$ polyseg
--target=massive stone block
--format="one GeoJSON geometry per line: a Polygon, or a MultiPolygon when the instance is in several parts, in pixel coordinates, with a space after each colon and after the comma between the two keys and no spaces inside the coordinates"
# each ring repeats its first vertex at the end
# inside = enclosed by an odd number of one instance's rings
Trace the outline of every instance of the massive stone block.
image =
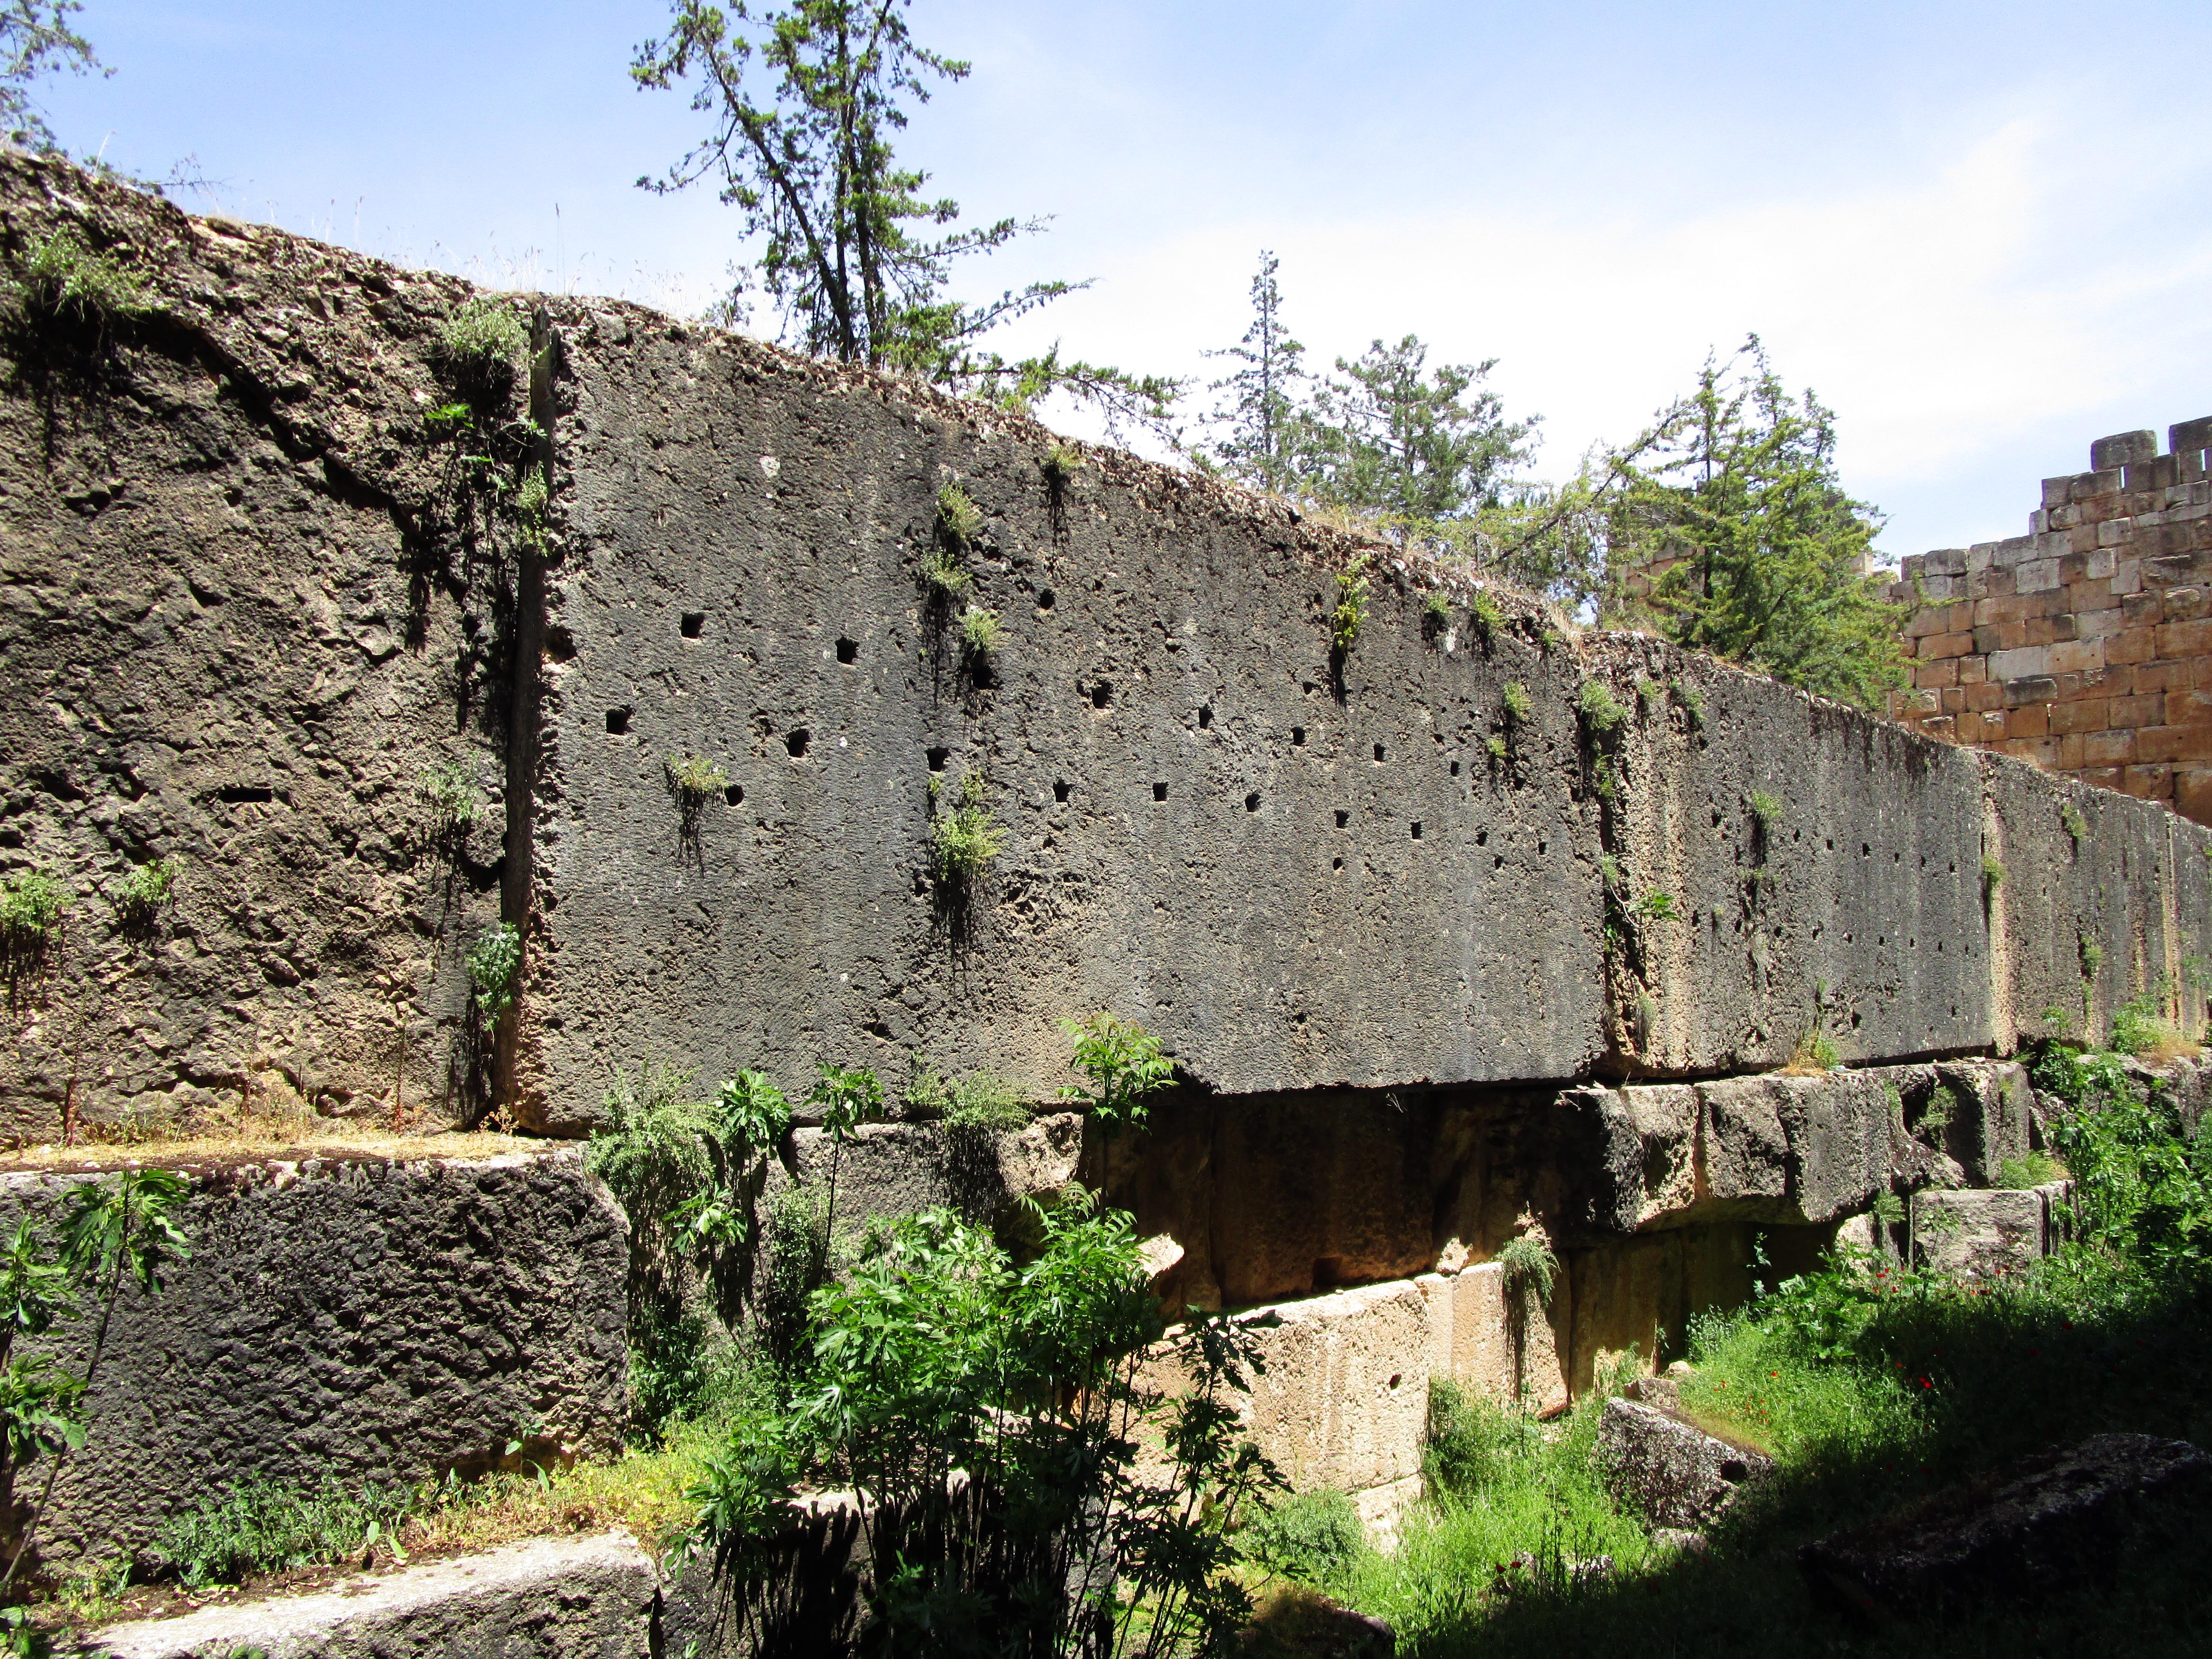
{"type": "MultiPolygon", "coordinates": [[[[55,1563],[143,1547],[164,1517],[232,1480],[252,1475],[283,1482],[411,1481],[498,1462],[512,1441],[540,1459],[612,1451],[626,1407],[625,1219],[611,1196],[573,1150],[477,1160],[316,1160],[297,1164],[252,1163],[202,1173],[179,1218],[193,1250],[151,1297],[125,1287],[87,1407],[92,1429],[84,1449],[68,1460],[34,1541],[41,1558],[55,1563]]],[[[0,1176],[0,1229],[27,1214],[52,1224],[81,1176],[0,1176]]],[[[81,1369],[92,1335],[90,1320],[59,1328],[57,1352],[81,1369]]]]}
{"type": "Polygon", "coordinates": [[[9,603],[0,620],[6,873],[45,863],[81,895],[63,971],[17,977],[0,1090],[26,1136],[50,1132],[82,1034],[81,1114],[228,1104],[275,1078],[325,1109],[362,1110],[391,1091],[461,1107],[494,1081],[532,1125],[573,1130],[599,1113],[611,1070],[667,1060],[714,1079],[757,1063],[803,1085],[813,1062],[999,1069],[1040,1101],[1070,1081],[1057,1017],[1106,1007],[1159,1032],[1190,1081],[1227,1096],[1704,1076],[1779,1064],[1815,1026],[1858,1062],[2007,1049],[2044,1004],[2077,1002],[2083,940],[2098,945],[2094,1018],[2202,955],[2212,902],[2201,832],[2147,805],[2094,797],[2095,880],[2057,880],[2060,785],[1643,639],[1572,632],[1508,595],[1504,627],[1474,629],[1468,588],[1443,582],[1446,625],[1425,624],[1434,574],[1231,488],[1100,450],[1066,477],[1043,469],[1051,434],[1020,417],[611,303],[546,298],[527,393],[552,491],[544,545],[468,512],[422,410],[445,397],[435,342],[467,290],[274,233],[202,221],[54,164],[11,157],[0,195],[21,236],[63,225],[126,257],[153,302],[113,362],[128,400],[72,391],[49,467],[43,406],[18,383],[0,401],[9,603]],[[1002,641],[978,665],[919,573],[951,482],[981,507],[958,599],[998,613],[1002,641]],[[475,1043],[459,950],[496,913],[526,933],[522,1000],[489,1054],[475,1043]],[[931,822],[970,770],[1006,839],[986,874],[957,893],[932,869],[931,822]],[[109,927],[100,896],[153,853],[185,858],[184,901],[149,942],[109,927]],[[441,840],[416,779],[441,762],[468,773],[488,816],[441,840]],[[1329,648],[1339,571],[1373,560],[1365,626],[1348,653],[1329,648]],[[724,769],[721,796],[679,799],[668,763],[689,756],[724,769]],[[1627,712],[1608,732],[1576,712],[1592,680],[1627,712]],[[1984,905],[1984,852],[2019,865],[1984,905]]]}
{"type": "Polygon", "coordinates": [[[659,1576],[650,1556],[627,1534],[617,1532],[588,1538],[534,1539],[477,1554],[427,1562],[387,1576],[346,1582],[328,1591],[208,1608],[181,1617],[109,1626],[94,1633],[88,1650],[111,1659],[226,1659],[251,1651],[269,1659],[637,1659],[654,1650],[659,1576]]]}

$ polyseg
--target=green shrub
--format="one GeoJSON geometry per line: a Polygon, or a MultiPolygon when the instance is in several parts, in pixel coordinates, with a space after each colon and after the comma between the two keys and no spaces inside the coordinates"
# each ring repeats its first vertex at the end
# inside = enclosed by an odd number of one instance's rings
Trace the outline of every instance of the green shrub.
{"type": "Polygon", "coordinates": [[[1344,1492],[1317,1487],[1298,1494],[1254,1520],[1237,1537],[1240,1551],[1270,1572],[1320,1587],[1340,1583],[1367,1544],[1354,1500],[1344,1492]]]}
{"type": "Polygon", "coordinates": [[[2063,1178],[2065,1172],[2062,1166],[2040,1151],[2032,1150],[2023,1156],[2005,1158],[2001,1162],[1996,1185],[2001,1188],[2021,1190],[2034,1188],[2063,1178]]]}
{"type": "Polygon", "coordinates": [[[1069,1089],[1067,1097],[1083,1102],[1109,1139],[1127,1128],[1141,1128],[1148,1113],[1150,1097],[1172,1080],[1173,1065],[1164,1054],[1160,1042],[1140,1024],[1101,1012],[1082,1020],[1061,1019],[1062,1029],[1075,1040],[1073,1067],[1089,1079],[1091,1087],[1069,1089]]]}
{"type": "Polygon", "coordinates": [[[1085,465],[1081,451],[1073,444],[1056,439],[1048,447],[1040,465],[1047,479],[1056,486],[1064,486],[1085,465]]]}
{"type": "Polygon", "coordinates": [[[982,877],[1004,848],[1005,831],[988,805],[987,786],[981,772],[971,769],[963,775],[956,804],[935,819],[931,829],[931,857],[938,880],[954,888],[967,888],[982,877]]]}
{"type": "Polygon", "coordinates": [[[1671,895],[1662,890],[1655,890],[1644,895],[1637,901],[1636,914],[1640,919],[1656,921],[1680,920],[1680,915],[1671,895]]]}
{"type": "Polygon", "coordinates": [[[968,592],[971,578],[961,565],[956,552],[939,543],[925,549],[916,571],[934,604],[947,604],[968,592]]]}
{"type": "Polygon", "coordinates": [[[1496,1257],[1501,1268],[1504,1291],[1510,1302],[1516,1300],[1548,1305],[1561,1264],[1540,1236],[1523,1233],[1507,1241],[1496,1257]]]}
{"type": "Polygon", "coordinates": [[[812,1298],[811,1355],[784,1407],[737,1416],[690,1498],[700,1506],[691,1546],[710,1558],[732,1591],[738,1643],[754,1653],[775,1649],[772,1542],[792,1527],[799,1483],[854,1482],[872,1498],[855,1516],[867,1559],[883,1565],[869,1606],[874,1636],[885,1652],[1063,1655],[1107,1651],[1125,1607],[1137,1610],[1150,1638],[1112,1651],[1224,1654],[1253,1607],[1234,1573],[1233,1532],[1283,1481],[1240,1432],[1233,1400],[1253,1357],[1251,1334],[1217,1316],[1166,1334],[1127,1215],[1100,1210],[1079,1191],[1049,1210],[1032,1206],[1037,1251],[1020,1265],[987,1232],[941,1209],[898,1220],[812,1298]],[[1147,1367],[1185,1374],[1188,1389],[1164,1399],[1138,1381],[1147,1367]],[[1138,1436],[1167,1450],[1163,1465],[1135,1477],[1138,1436]]]}
{"type": "Polygon", "coordinates": [[[280,1486],[257,1474],[203,1493],[191,1507],[166,1519],[155,1536],[153,1553],[191,1589],[356,1557],[371,1545],[394,1546],[400,1528],[419,1504],[416,1492],[400,1486],[349,1488],[333,1478],[312,1489],[280,1486]]]}
{"type": "Polygon", "coordinates": [[[0,942],[17,951],[40,949],[57,930],[75,895],[45,870],[32,869],[0,885],[0,942]]]}
{"type": "Polygon", "coordinates": [[[442,328],[436,354],[438,368],[449,382],[476,404],[502,403],[514,390],[530,349],[528,329],[509,304],[490,297],[478,295],[467,300],[442,328]]]}
{"type": "Polygon", "coordinates": [[[949,483],[939,489],[936,498],[938,530],[942,541],[954,550],[966,548],[981,534],[985,522],[981,509],[962,488],[949,483]]]}
{"type": "Polygon", "coordinates": [[[1507,757],[1507,745],[1503,736],[1492,735],[1486,739],[1485,747],[1486,752],[1492,762],[1501,762],[1507,757]]]}
{"type": "Polygon", "coordinates": [[[2110,1048],[2119,1054],[2138,1056],[2148,1054],[2179,1041],[2175,1029],[2163,1016],[2161,1000],[2155,993],[2144,993],[2131,999],[2114,1012],[2111,1021],[2110,1048]]]}
{"type": "Polygon", "coordinates": [[[1501,709],[1503,716],[1509,727],[1516,727],[1528,722],[1533,713],[1533,702],[1525,686],[1518,682],[1507,682],[1501,691],[1501,709]]]}
{"type": "Polygon", "coordinates": [[[1496,599],[1486,590],[1477,589],[1470,604],[1471,620],[1479,637],[1486,647],[1492,645],[1505,623],[1504,611],[1496,599]]]}
{"type": "Polygon", "coordinates": [[[1450,624],[1450,607],[1443,594],[1432,592],[1425,597],[1423,608],[1423,628],[1425,635],[1432,641],[1443,635],[1450,624]]]}
{"type": "Polygon", "coordinates": [[[435,832],[442,836],[471,829],[483,815],[483,803],[468,769],[457,761],[427,765],[417,775],[417,793],[428,807],[435,832]]]}
{"type": "Polygon", "coordinates": [[[1782,819],[1786,805],[1780,797],[1762,789],[1753,788],[1747,796],[1748,807],[1755,823],[1762,833],[1770,835],[1782,819]]]}
{"type": "Polygon", "coordinates": [[[1685,710],[1690,727],[1693,732],[1703,726],[1704,708],[1702,697],[1694,689],[1687,686],[1678,678],[1669,681],[1669,688],[1674,699],[1685,710]]]}
{"type": "Polygon", "coordinates": [[[514,925],[502,921],[486,929],[469,948],[465,959],[478,1018],[486,1033],[493,1031],[516,999],[523,951],[521,935],[514,925]]]}
{"type": "Polygon", "coordinates": [[[915,1115],[942,1120],[950,1127],[962,1131],[1000,1132],[1022,1127],[1032,1115],[1016,1089],[1004,1079],[990,1072],[975,1073],[957,1080],[944,1076],[924,1062],[917,1061],[902,1098],[907,1109],[915,1115]]]}
{"type": "Polygon", "coordinates": [[[999,612],[971,605],[963,615],[961,628],[961,644],[963,653],[972,658],[981,659],[989,656],[999,644],[1004,632],[999,612]]]}
{"type": "Polygon", "coordinates": [[[128,931],[150,929],[163,908],[173,902],[175,884],[183,869],[182,860],[175,858],[156,858],[134,868],[112,900],[118,924],[128,931]]]}
{"type": "Polygon", "coordinates": [[[1990,905],[2003,881],[2005,873],[2002,863],[1992,854],[1984,854],[1980,864],[1982,897],[1984,907],[1990,905]]]}
{"type": "Polygon", "coordinates": [[[1628,714],[1613,696],[1609,687],[1599,679],[1584,680],[1577,696],[1577,710],[1589,738],[1594,743],[1604,743],[1613,738],[1626,724],[1628,714]]]}
{"type": "Polygon", "coordinates": [[[2077,854],[2088,832],[2086,818],[2075,803],[2070,799],[2061,803],[2059,813],[2062,826],[2069,836],[2077,854]]]}
{"type": "Polygon", "coordinates": [[[1330,614],[1331,647],[1340,654],[1350,652],[1360,636],[1368,612],[1371,587],[1370,571],[1373,555],[1364,552],[1354,556],[1337,574],[1338,599],[1330,614]]]}
{"type": "Polygon", "coordinates": [[[147,301],[134,278],[110,257],[88,248],[74,229],[65,227],[31,244],[15,293],[15,307],[23,320],[35,326],[60,326],[101,333],[145,312],[147,301]]]}
{"type": "Polygon", "coordinates": [[[1423,1446],[1423,1475],[1431,1496],[1469,1494],[1504,1480],[1510,1460],[1526,1456],[1542,1444],[1540,1429],[1526,1413],[1510,1410],[1471,1392],[1450,1378],[1431,1379],[1423,1446]]]}

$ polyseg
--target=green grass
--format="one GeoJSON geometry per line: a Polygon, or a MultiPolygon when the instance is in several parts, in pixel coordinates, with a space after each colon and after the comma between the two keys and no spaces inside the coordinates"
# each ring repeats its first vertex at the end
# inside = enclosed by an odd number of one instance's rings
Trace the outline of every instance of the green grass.
{"type": "Polygon", "coordinates": [[[1438,1492],[1411,1516],[1395,1556],[1361,1555],[1348,1576],[1348,1601],[1394,1623],[1404,1656],[1544,1659],[1622,1651],[1694,1659],[1774,1654],[1940,1655],[2202,1653],[2212,1650],[2212,1607],[2198,1588],[2212,1578],[2212,1533],[2154,1512],[2132,1539],[2118,1585],[2028,1607],[1984,1608],[1959,1623],[1865,1632],[1815,1607],[1795,1564],[1797,1547],[2049,1443],[2115,1430],[2209,1442],[2212,1410],[2203,1381],[2212,1364],[2212,1297],[2195,1280],[2155,1278],[2099,1249],[2079,1246],[2020,1279],[1975,1289],[1887,1271],[1880,1279],[1812,1275],[1735,1318],[1707,1318],[1694,1328],[1685,1412],[1718,1432],[1771,1451],[1779,1473],[1736,1506],[1702,1557],[1654,1550],[1644,1525],[1607,1498],[1589,1461],[1601,1401],[1586,1397],[1561,1423],[1539,1426],[1490,1406],[1456,1401],[1441,1425],[1432,1407],[1430,1477],[1438,1492]],[[1612,1574],[1577,1583],[1566,1562],[1610,1555],[1612,1574]]]}

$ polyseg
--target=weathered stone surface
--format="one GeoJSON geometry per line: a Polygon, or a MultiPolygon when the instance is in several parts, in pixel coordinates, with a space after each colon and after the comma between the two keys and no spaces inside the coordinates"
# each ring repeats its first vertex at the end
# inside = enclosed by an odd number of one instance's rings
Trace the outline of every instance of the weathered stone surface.
{"type": "Polygon", "coordinates": [[[1655,1407],[1617,1396],[1606,1401],[1599,1423],[1596,1460],[1608,1492],[1656,1526],[1699,1531],[1717,1522],[1746,1485],[1771,1473],[1771,1460],[1753,1449],[1730,1443],[1655,1407]]]}
{"type": "MultiPolygon", "coordinates": [[[[126,1282],[87,1407],[92,1428],[85,1449],[67,1462],[34,1546],[49,1563],[143,1547],[165,1516],[228,1480],[256,1474],[277,1481],[412,1480],[498,1460],[511,1440],[539,1456],[614,1449],[626,1407],[625,1218],[574,1149],[473,1161],[319,1160],[301,1164],[249,1164],[203,1175],[179,1218],[194,1255],[167,1270],[163,1291],[148,1298],[126,1282]]],[[[53,1222],[79,1177],[0,1176],[0,1229],[26,1213],[53,1222]]],[[[62,1328],[58,1352],[80,1367],[92,1336],[89,1321],[62,1328]]]]}
{"type": "Polygon", "coordinates": [[[349,1580],[327,1591],[209,1608],[178,1618],[109,1626],[93,1634],[81,1651],[112,1659],[228,1659],[249,1650],[270,1659],[641,1659],[653,1651],[658,1576],[653,1561],[628,1533],[614,1532],[592,1537],[538,1539],[483,1553],[425,1563],[385,1576],[349,1580]]]}
{"type": "Polygon", "coordinates": [[[2027,1268],[2048,1253],[2047,1198],[2038,1190],[1966,1189],[1948,1191],[1929,1190],[1914,1194],[1910,1205],[1914,1255],[1920,1265],[1962,1277],[1990,1278],[2027,1268]]]}
{"type": "Polygon", "coordinates": [[[1808,1543],[1800,1552],[1800,1564],[1817,1592],[1875,1619],[1936,1616],[1986,1595],[2027,1601],[2101,1577],[2118,1557],[2133,1509],[2145,1499],[2170,1499],[2201,1508],[2212,1492],[2212,1459],[2189,1443],[2132,1434],[2108,1434],[2046,1450],[1930,1498],[1875,1526],[1808,1543]]]}
{"type": "Polygon", "coordinates": [[[1241,1651],[1250,1659],[1393,1659],[1397,1650],[1395,1631],[1386,1620],[1341,1607],[1319,1593],[1297,1585],[1286,1585],[1270,1594],[1260,1606],[1250,1626],[1240,1634],[1241,1651]]]}
{"type": "Polygon", "coordinates": [[[52,164],[15,157],[0,183],[17,234],[76,220],[92,243],[125,249],[155,313],[122,347],[114,427],[66,424],[49,468],[40,404],[19,386],[0,413],[9,474],[0,650],[27,694],[0,703],[9,870],[47,862],[82,896],[68,971],[28,986],[0,1087],[22,1133],[46,1133],[66,1084],[64,1030],[91,1021],[84,1110],[204,1109],[273,1079],[331,1109],[363,1109],[404,1069],[408,1099],[462,1102],[479,1076],[458,950],[497,908],[528,933],[522,1000],[493,1058],[527,1121],[571,1129],[597,1115],[611,1069],[668,1060],[713,1079],[760,1062],[802,1084],[811,1061],[1000,1068],[1041,1099],[1070,1079],[1058,1016],[1104,1007],[1151,1025],[1192,1079],[1229,1095],[1723,1072],[1781,1062],[1816,1017],[1853,1060],[2002,1048],[2043,1003],[2077,1004],[2080,937],[2101,941],[2098,1016],[2194,951],[2212,910],[2202,833],[2140,803],[2098,799],[2096,880],[2007,879],[1984,917],[1979,859],[2016,818],[2024,872],[2062,797],[2049,781],[1636,637],[1556,638],[1517,600],[1494,640],[1425,630],[1423,580],[1382,548],[1361,641],[1333,674],[1325,617],[1352,540],[1216,483],[1100,451],[1059,484],[1039,467],[1050,434],[1018,416],[607,302],[550,299],[531,405],[551,430],[550,547],[461,550],[444,460],[420,413],[443,396],[434,348],[465,289],[275,234],[211,225],[52,164]],[[966,599],[1000,612],[1006,636],[980,679],[946,646],[915,572],[949,479],[981,505],[966,599]],[[927,782],[974,768],[1008,836],[965,906],[932,890],[927,782]],[[151,950],[106,933],[94,896],[152,852],[185,857],[185,899],[151,950]],[[470,769],[490,809],[457,848],[435,846],[414,779],[437,759],[470,769]],[[1607,847],[1636,893],[1668,892],[1678,914],[1607,950],[1599,856],[1607,847]],[[1601,809],[1574,705],[1591,678],[1632,712],[1607,754],[1617,805],[1601,809]],[[687,814],[665,770],[682,753],[725,767],[727,797],[687,814]],[[1508,683],[1533,701],[1501,764],[1486,752],[1508,683]],[[65,1021],[50,993],[99,976],[116,988],[65,1021]],[[1764,830],[1748,811],[1755,791],[1783,803],[1764,830]]]}
{"type": "Polygon", "coordinates": [[[1001,1218],[1015,1199],[1048,1196],[1073,1181],[1082,1153],[1084,1119],[1078,1114],[1060,1113],[1038,1117],[1017,1132],[957,1131],[937,1121],[861,1124],[841,1150],[821,1128],[798,1128],[791,1135],[793,1170],[772,1167],[764,1195],[770,1196],[793,1176],[826,1188],[835,1163],[837,1230],[842,1238],[857,1235],[871,1218],[893,1218],[943,1205],[984,1222],[1001,1218]]]}
{"type": "Polygon", "coordinates": [[[1949,1092],[1951,1109],[1945,1148],[1958,1161],[1970,1182],[1985,1187],[1995,1183],[2006,1160],[2022,1158],[2030,1149],[2033,1099],[2024,1066],[2018,1065],[1967,1062],[1941,1065],[1937,1069],[1941,1085],[1949,1092]]]}
{"type": "Polygon", "coordinates": [[[1571,1330],[1571,1277],[1564,1272],[1556,1279],[1550,1304],[1524,1311],[1508,1310],[1502,1267],[1492,1261],[1452,1274],[1425,1274],[1414,1281],[1428,1303],[1432,1346],[1425,1367],[1427,1375],[1451,1379],[1469,1390],[1504,1404],[1523,1399],[1539,1411],[1555,1410],[1568,1402],[1565,1334],[1571,1330]]]}

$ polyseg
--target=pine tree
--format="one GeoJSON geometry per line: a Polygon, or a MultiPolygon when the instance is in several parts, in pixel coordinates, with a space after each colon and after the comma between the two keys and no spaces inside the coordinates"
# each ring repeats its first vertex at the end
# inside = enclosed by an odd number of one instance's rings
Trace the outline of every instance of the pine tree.
{"type": "Polygon", "coordinates": [[[1869,573],[1880,514],[1844,491],[1835,470],[1835,416],[1810,392],[1790,394],[1753,335],[1725,365],[1708,358],[1695,392],[1669,410],[1613,501],[1608,553],[1617,584],[1632,569],[1660,570],[1647,602],[1668,637],[1825,695],[1871,708],[1903,679],[1899,608],[1883,599],[1884,578],[1869,573]]]}
{"type": "MultiPolygon", "coordinates": [[[[669,89],[696,76],[691,108],[711,118],[711,131],[660,179],[640,178],[639,187],[665,194],[717,178],[723,203],[741,210],[744,237],[762,244],[755,267],[793,342],[805,351],[848,362],[902,369],[948,389],[1020,405],[1062,390],[1103,407],[1111,426],[1127,419],[1160,422],[1180,384],[1048,354],[1012,362],[978,345],[981,336],[1088,284],[1041,281],[975,305],[946,295],[955,262],[1045,228],[1043,221],[1012,219],[933,234],[921,228],[952,227],[961,212],[956,201],[922,195],[929,174],[896,164],[892,140],[908,124],[908,106],[927,101],[931,82],[964,80],[971,65],[918,46],[907,27],[908,0],[805,0],[755,9],[741,0],[726,9],[697,0],[673,0],[671,27],[637,49],[629,72],[641,88],[669,89]]],[[[743,314],[743,281],[717,310],[726,321],[743,314]]]]}
{"type": "Polygon", "coordinates": [[[9,143],[41,153],[64,153],[27,90],[33,82],[58,69],[77,74],[112,74],[100,66],[89,40],[70,27],[70,16],[83,9],[78,0],[0,0],[0,127],[9,143]]]}
{"type": "Polygon", "coordinates": [[[1292,467],[1299,484],[1319,500],[1382,516],[1417,536],[1425,527],[1501,504],[1513,469],[1531,459],[1536,419],[1506,421],[1500,396],[1481,385],[1496,362],[1425,368],[1426,347],[1410,333],[1393,346],[1376,339],[1358,360],[1336,359],[1336,370],[1346,379],[1326,380],[1298,422],[1292,467]]]}
{"type": "Polygon", "coordinates": [[[1282,489],[1291,476],[1291,450],[1300,414],[1298,388],[1310,380],[1304,368],[1303,346],[1290,336],[1282,320],[1277,256],[1264,249],[1250,287],[1252,320],[1239,344],[1206,356],[1233,359],[1242,366],[1208,386],[1212,392],[1230,393],[1225,413],[1214,422],[1224,434],[1212,447],[1212,456],[1237,477],[1268,491],[1282,489]]]}

